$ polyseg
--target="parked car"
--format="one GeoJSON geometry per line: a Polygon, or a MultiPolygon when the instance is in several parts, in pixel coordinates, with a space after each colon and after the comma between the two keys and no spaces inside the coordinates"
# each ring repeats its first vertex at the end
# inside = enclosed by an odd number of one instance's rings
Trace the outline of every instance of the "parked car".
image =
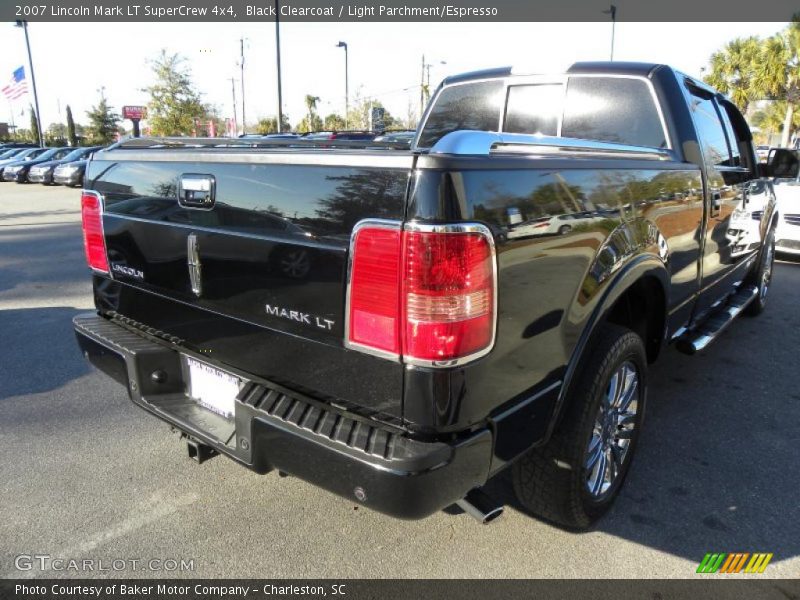
{"type": "Polygon", "coordinates": [[[302,134],[302,139],[307,140],[326,140],[349,141],[372,141],[376,136],[375,132],[363,131],[321,131],[319,132],[313,132],[302,134]]]}
{"type": "Polygon", "coordinates": [[[33,160],[48,151],[48,148],[28,148],[6,159],[0,160],[0,182],[5,181],[4,176],[5,168],[10,165],[25,161],[33,160]]]}
{"type": "MultiPolygon", "coordinates": [[[[760,236],[760,226],[764,211],[773,193],[776,201],[777,223],[775,233],[775,251],[789,255],[800,256],[800,174],[793,177],[776,178],[770,183],[763,180],[752,182],[745,202],[741,202],[732,215],[727,237],[731,240],[735,254],[745,252],[752,246],[758,243],[760,236]]],[[[800,161],[800,152],[794,150],[795,157],[800,161]]]]}
{"type": "MultiPolygon", "coordinates": [[[[800,255],[800,173],[794,177],[775,179],[775,194],[777,202],[777,209],[780,216],[776,232],[776,251],[796,256],[800,255]]],[[[796,149],[793,154],[800,160],[800,149],[796,149]]]]}
{"type": "Polygon", "coordinates": [[[7,149],[18,148],[35,148],[40,147],[36,143],[24,142],[8,142],[0,144],[0,151],[7,149]]]}
{"type": "Polygon", "coordinates": [[[79,187],[83,185],[85,171],[88,159],[80,160],[61,164],[56,167],[53,172],[53,183],[56,185],[64,185],[72,187],[79,187]]]}
{"type": "Polygon", "coordinates": [[[58,160],[64,157],[75,149],[67,146],[61,148],[51,148],[44,152],[33,158],[28,157],[21,161],[15,162],[5,166],[3,173],[3,177],[4,181],[14,181],[18,183],[28,183],[28,173],[32,167],[54,160],[58,160]]]}
{"type": "Polygon", "coordinates": [[[293,139],[301,137],[300,135],[295,133],[289,132],[284,132],[282,133],[258,134],[246,134],[238,135],[239,139],[252,139],[256,140],[261,139],[293,139]]]}
{"type": "Polygon", "coordinates": [[[416,131],[412,130],[405,130],[401,131],[388,131],[375,137],[373,141],[377,142],[407,143],[410,145],[416,135],[416,131]]]}
{"type": "Polygon", "coordinates": [[[72,151],[61,158],[39,163],[31,167],[28,173],[28,181],[32,183],[42,183],[46,185],[50,185],[54,183],[54,171],[58,166],[80,160],[103,147],[101,146],[88,147],[73,148],[72,151]]]}
{"type": "Polygon", "coordinates": [[[758,145],[756,148],[756,155],[759,162],[763,162],[767,161],[771,147],[767,145],[758,145]]]}
{"type": "Polygon", "coordinates": [[[20,154],[28,148],[5,148],[0,150],[0,161],[5,161],[3,160],[9,159],[20,154]]]}
{"type": "Polygon", "coordinates": [[[538,218],[510,226],[508,234],[509,239],[545,235],[564,235],[570,232],[579,225],[584,224],[588,224],[596,220],[602,220],[606,216],[594,211],[583,211],[579,212],[538,218]]]}
{"type": "MultiPolygon", "coordinates": [[[[503,68],[446,78],[434,94],[412,148],[305,147],[244,149],[236,156],[210,139],[135,140],[98,152],[89,163],[81,201],[83,233],[96,310],[73,319],[79,348],[91,363],[123,385],[133,403],[184,434],[189,456],[200,462],[220,453],[255,471],[293,475],[371,509],[401,518],[419,519],[454,504],[485,523],[502,513],[502,504],[483,490],[489,479],[509,470],[520,508],[563,526],[584,529],[608,510],[619,493],[639,441],[650,388],[648,376],[665,342],[688,354],[699,353],[742,314],[757,315],[767,308],[778,218],[769,180],[755,244],[738,254],[726,236],[732,212],[761,177],[797,177],[798,159],[779,149],[771,166],[758,166],[750,128],[734,104],[701,81],[661,64],[580,63],[558,76],[518,76],[503,68]],[[603,213],[566,233],[497,243],[495,236],[521,214],[592,215],[597,206],[603,213]],[[269,264],[275,246],[314,252],[298,279],[289,279],[269,264]]],[[[264,501],[256,492],[245,502],[264,501]]]]}
{"type": "Polygon", "coordinates": [[[777,201],[777,209],[779,213],[779,220],[776,231],[776,251],[800,257],[800,181],[796,180],[789,182],[784,182],[775,186],[775,194],[777,201]]]}

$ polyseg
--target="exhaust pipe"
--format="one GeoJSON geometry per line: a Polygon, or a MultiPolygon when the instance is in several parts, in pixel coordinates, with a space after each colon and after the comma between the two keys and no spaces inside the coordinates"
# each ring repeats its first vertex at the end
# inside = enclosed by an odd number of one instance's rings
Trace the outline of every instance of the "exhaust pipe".
{"type": "Polygon", "coordinates": [[[504,509],[503,505],[498,503],[491,498],[479,488],[474,488],[463,498],[455,503],[464,511],[481,523],[486,524],[494,520],[502,515],[504,509]]]}

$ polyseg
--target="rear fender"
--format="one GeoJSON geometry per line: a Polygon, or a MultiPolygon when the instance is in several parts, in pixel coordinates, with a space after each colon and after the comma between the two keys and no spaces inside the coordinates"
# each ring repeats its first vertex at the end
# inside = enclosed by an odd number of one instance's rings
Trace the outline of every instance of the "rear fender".
{"type": "Polygon", "coordinates": [[[571,388],[574,384],[581,365],[592,346],[592,339],[598,328],[608,317],[616,302],[638,282],[644,278],[652,278],[660,284],[665,300],[663,322],[665,328],[660,337],[663,342],[666,325],[666,308],[668,304],[669,276],[665,262],[667,251],[660,233],[652,223],[645,221],[623,225],[612,233],[597,255],[578,293],[571,311],[575,314],[586,310],[587,305],[595,304],[584,325],[566,368],[564,379],[547,432],[541,443],[546,443],[564,412],[565,403],[571,388]],[[628,248],[614,243],[615,238],[631,244],[628,248]],[[610,259],[610,255],[615,255],[617,261],[610,259]]]}

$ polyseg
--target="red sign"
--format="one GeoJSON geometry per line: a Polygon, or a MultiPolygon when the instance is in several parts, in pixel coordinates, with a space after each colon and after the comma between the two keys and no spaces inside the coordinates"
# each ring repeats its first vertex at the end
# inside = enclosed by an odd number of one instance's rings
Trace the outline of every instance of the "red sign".
{"type": "Polygon", "coordinates": [[[122,106],[122,115],[124,119],[139,120],[146,118],[146,106],[122,106]]]}

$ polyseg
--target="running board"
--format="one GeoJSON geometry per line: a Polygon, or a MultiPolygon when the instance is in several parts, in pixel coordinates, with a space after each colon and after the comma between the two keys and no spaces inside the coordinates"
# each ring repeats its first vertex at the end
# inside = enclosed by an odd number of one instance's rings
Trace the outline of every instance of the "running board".
{"type": "Polygon", "coordinates": [[[726,303],[716,310],[696,328],[684,333],[676,342],[676,348],[681,352],[692,355],[704,349],[724,331],[758,295],[758,287],[750,285],[742,287],[728,299],[726,303]]]}

